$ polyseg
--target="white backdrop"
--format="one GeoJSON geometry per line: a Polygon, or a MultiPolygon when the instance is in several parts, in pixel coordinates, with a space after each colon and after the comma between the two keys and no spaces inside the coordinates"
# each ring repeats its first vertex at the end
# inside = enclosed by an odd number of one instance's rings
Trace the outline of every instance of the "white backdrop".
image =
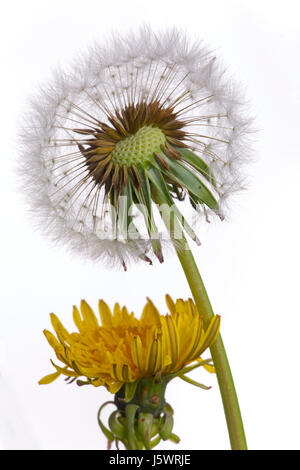
{"type": "MultiPolygon", "coordinates": [[[[48,386],[37,386],[38,379],[53,370],[49,360],[53,355],[42,333],[43,328],[51,329],[49,313],[54,311],[68,327],[72,328],[72,305],[84,298],[96,309],[98,298],[103,298],[111,305],[117,301],[139,314],[148,295],[165,314],[164,295],[187,298],[190,292],[176,257],[172,256],[162,265],[131,267],[127,273],[106,270],[103,266],[72,257],[61,248],[51,246],[35,231],[26,215],[22,197],[16,189],[13,163],[23,158],[17,147],[18,119],[23,112],[26,99],[58,64],[63,64],[95,40],[102,41],[110,31],[125,31],[146,22],[156,27],[178,26],[195,36],[202,37],[223,59],[236,79],[244,83],[259,132],[256,137],[256,161],[249,167],[250,181],[248,190],[237,199],[231,214],[231,220],[201,229],[202,246],[194,251],[215,311],[222,315],[222,333],[234,375],[250,449],[300,449],[299,434],[300,405],[299,398],[299,334],[300,320],[299,297],[299,218],[298,188],[300,173],[299,160],[300,52],[299,1],[280,1],[166,0],[138,1],[66,0],[10,0],[2,9],[0,21],[1,92],[1,180],[0,188],[1,224],[0,421],[0,445],[4,449],[105,449],[106,442],[97,426],[96,413],[101,403],[111,397],[103,388],[68,386],[61,379],[48,386]]],[[[177,449],[229,449],[229,444],[216,378],[202,371],[195,374],[199,381],[213,386],[211,391],[203,391],[175,379],[168,388],[167,399],[175,409],[175,431],[182,439],[177,449]]],[[[163,443],[160,448],[174,448],[173,444],[163,443]]]]}

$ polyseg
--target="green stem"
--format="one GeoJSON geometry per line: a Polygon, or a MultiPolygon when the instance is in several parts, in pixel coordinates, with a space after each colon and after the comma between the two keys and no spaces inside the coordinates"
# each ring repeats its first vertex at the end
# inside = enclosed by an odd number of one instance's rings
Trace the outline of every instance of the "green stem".
{"type": "MultiPolygon", "coordinates": [[[[246,440],[236,392],[228,360],[222,339],[220,333],[215,342],[210,349],[215,368],[223,404],[228,430],[232,450],[247,450],[246,440]]],[[[192,293],[196,305],[203,318],[204,324],[207,327],[214,315],[214,313],[201,276],[191,251],[175,216],[172,219],[173,228],[170,231],[170,220],[165,215],[165,211],[162,211],[161,215],[169,231],[176,251],[192,293]],[[177,237],[180,233],[180,238],[177,237]],[[174,236],[175,232],[176,238],[174,236]]],[[[157,191],[153,188],[155,201],[158,205],[167,203],[165,198],[161,192],[157,191]]]]}
{"type": "MultiPolygon", "coordinates": [[[[246,440],[236,392],[228,360],[221,335],[218,335],[217,339],[210,349],[216,373],[223,402],[224,409],[232,450],[247,450],[246,440]]],[[[191,250],[187,249],[180,249],[176,240],[176,248],[177,254],[183,268],[198,310],[203,316],[204,324],[207,326],[214,315],[208,296],[199,271],[194,260],[191,250]]]]}

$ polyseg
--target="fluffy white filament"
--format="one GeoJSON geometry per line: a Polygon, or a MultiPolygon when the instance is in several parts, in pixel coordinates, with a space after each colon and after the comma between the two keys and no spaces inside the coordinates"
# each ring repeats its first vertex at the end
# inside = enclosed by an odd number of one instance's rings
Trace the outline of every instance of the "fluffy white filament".
{"type": "Polygon", "coordinates": [[[148,104],[155,99],[168,106],[174,106],[176,111],[180,111],[179,118],[185,121],[186,143],[205,160],[217,183],[216,191],[219,198],[220,215],[223,216],[223,203],[233,191],[240,189],[242,183],[241,166],[248,160],[250,121],[244,111],[243,100],[235,84],[225,78],[224,71],[215,58],[201,43],[190,44],[185,36],[175,29],[155,35],[149,28],[144,28],[125,37],[114,37],[102,46],[96,44],[87,55],[83,56],[66,71],[58,70],[50,83],[42,87],[38,96],[31,100],[31,113],[25,117],[22,133],[23,150],[18,165],[25,193],[36,221],[45,234],[57,242],[65,242],[71,250],[91,259],[104,261],[111,265],[136,261],[152,248],[146,235],[143,240],[127,241],[114,239],[106,202],[103,198],[103,191],[99,190],[90,177],[77,143],[85,142],[85,135],[74,135],[72,128],[92,128],[97,126],[97,121],[108,122],[108,117],[131,102],[136,103],[144,99],[148,104]]]}

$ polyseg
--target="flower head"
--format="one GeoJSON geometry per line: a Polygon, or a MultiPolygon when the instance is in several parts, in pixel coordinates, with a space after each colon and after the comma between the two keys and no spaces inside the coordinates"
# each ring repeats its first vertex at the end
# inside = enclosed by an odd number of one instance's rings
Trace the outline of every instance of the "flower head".
{"type": "Polygon", "coordinates": [[[99,325],[97,317],[85,301],[81,302],[81,314],[75,306],[73,312],[74,321],[78,329],[77,333],[69,333],[54,314],[50,316],[57,338],[47,330],[43,331],[62,366],[51,361],[56,371],[40,380],[39,384],[49,384],[61,375],[66,376],[66,380],[71,382],[76,380],[78,385],[92,384],[97,387],[102,385],[115,395],[114,402],[106,402],[100,408],[98,414],[98,423],[110,443],[121,441],[127,449],[150,449],[157,445],[161,439],[179,442],[178,436],[173,433],[173,410],[165,399],[165,392],[168,382],[176,377],[202,388],[209,388],[189,378],[185,374],[202,365],[210,372],[215,372],[210,359],[202,360],[200,356],[215,340],[218,334],[220,322],[220,316],[214,316],[205,332],[202,320],[192,300],[184,301],[180,299],[174,303],[170,297],[166,296],[167,304],[171,313],[164,316],[160,315],[153,303],[148,299],[140,319],[135,318],[134,314],[116,304],[112,313],[106,303],[99,301],[99,308],[102,325],[99,325]],[[117,408],[109,417],[109,429],[104,425],[100,418],[101,412],[106,405],[114,403],[117,408]]]}
{"type": "Polygon", "coordinates": [[[184,367],[194,361],[201,360],[200,356],[214,341],[218,333],[220,320],[219,316],[215,316],[205,332],[202,320],[192,300],[185,301],[178,299],[175,304],[168,295],[166,299],[170,312],[167,316],[160,315],[157,309],[149,299],[144,308],[140,319],[129,313],[126,307],[122,308],[116,303],[112,313],[107,305],[103,300],[99,300],[99,309],[102,325],[100,326],[97,318],[93,311],[85,301],[81,301],[81,313],[75,306],[72,315],[79,332],[70,333],[66,330],[56,315],[51,314],[51,321],[57,337],[46,329],[44,333],[58,360],[63,363],[63,366],[52,362],[56,372],[41,379],[40,384],[50,383],[62,374],[68,378],[77,380],[78,385],[91,384],[97,387],[103,385],[114,395],[126,384],[136,383],[144,378],[182,375],[184,367]]]}
{"type": "Polygon", "coordinates": [[[239,95],[224,78],[224,73],[211,53],[199,44],[191,44],[176,29],[157,35],[145,27],[139,33],[122,38],[113,38],[110,44],[104,47],[96,45],[89,54],[67,72],[59,71],[52,84],[43,88],[38,98],[33,101],[33,114],[25,120],[23,141],[25,146],[21,171],[31,206],[46,233],[55,239],[68,241],[71,248],[97,259],[117,260],[125,266],[130,258],[150,261],[151,251],[163,262],[162,236],[155,210],[157,195],[163,196],[168,210],[172,210],[188,235],[198,242],[198,238],[180,210],[185,196],[193,209],[208,218],[209,213],[223,217],[222,201],[233,191],[241,186],[240,166],[249,149],[246,139],[250,122],[241,115],[242,107],[239,95]]]}

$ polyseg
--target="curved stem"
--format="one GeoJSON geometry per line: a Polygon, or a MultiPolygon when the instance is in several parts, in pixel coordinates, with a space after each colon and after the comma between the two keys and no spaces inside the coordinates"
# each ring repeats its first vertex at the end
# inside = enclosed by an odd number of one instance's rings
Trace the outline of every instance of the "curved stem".
{"type": "MultiPolygon", "coordinates": [[[[215,342],[210,349],[218,381],[224,409],[232,450],[247,450],[246,440],[236,392],[228,360],[222,339],[220,333],[215,342]]],[[[204,323],[207,326],[214,315],[208,296],[199,271],[197,267],[191,251],[188,249],[183,249],[178,246],[177,240],[175,248],[184,271],[198,310],[202,314],[204,323]]]]}
{"type": "MultiPolygon", "coordinates": [[[[225,414],[231,446],[232,450],[247,450],[246,439],[237,396],[228,360],[222,339],[220,333],[215,342],[210,349],[217,377],[225,414]]],[[[171,215],[172,219],[170,222],[170,213],[166,217],[166,212],[162,210],[161,215],[169,232],[192,293],[197,308],[203,317],[204,325],[207,327],[214,315],[212,307],[199,271],[192,254],[175,214],[171,215]]],[[[153,188],[153,195],[158,206],[166,203],[166,199],[162,193],[153,188]]]]}

